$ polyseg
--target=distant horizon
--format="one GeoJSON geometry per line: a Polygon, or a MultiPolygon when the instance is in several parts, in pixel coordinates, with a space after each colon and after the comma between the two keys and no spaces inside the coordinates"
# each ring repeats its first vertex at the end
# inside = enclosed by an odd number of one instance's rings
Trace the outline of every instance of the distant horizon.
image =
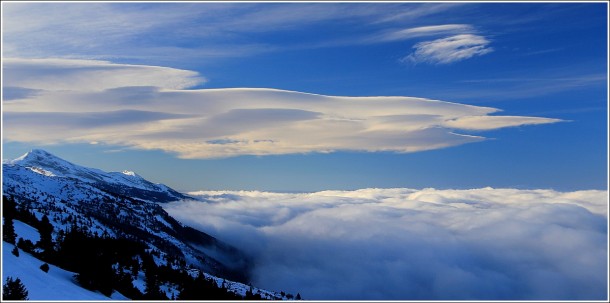
{"type": "MultiPolygon", "coordinates": [[[[231,189],[227,188],[209,189],[193,189],[183,190],[178,187],[170,186],[172,188],[182,193],[187,194],[198,192],[210,192],[214,191],[223,192],[237,192],[241,191],[246,192],[266,192],[275,193],[298,194],[317,193],[325,191],[354,191],[366,189],[408,189],[421,190],[425,189],[444,190],[472,190],[489,188],[494,189],[506,189],[529,190],[551,190],[559,192],[568,192],[579,191],[598,190],[607,191],[607,188],[586,188],[574,190],[560,190],[553,188],[547,188],[509,187],[494,187],[490,186],[480,187],[466,187],[462,188],[458,187],[419,187],[373,187],[351,188],[331,188],[303,191],[305,190],[296,190],[282,189],[278,190],[270,189],[231,189]]],[[[37,149],[47,151],[47,149],[39,147],[35,147],[14,158],[2,158],[3,163],[11,161],[26,154],[31,151],[37,149]]],[[[100,169],[97,167],[80,165],[51,152],[50,153],[71,163],[89,168],[100,169]]],[[[132,171],[127,169],[123,169],[119,170],[104,170],[107,172],[115,172],[132,171]]],[[[162,183],[160,182],[155,182],[145,177],[144,178],[154,183],[162,183]]],[[[138,171],[134,171],[136,174],[141,175],[138,171]]],[[[180,180],[176,180],[179,185],[180,180]]]]}

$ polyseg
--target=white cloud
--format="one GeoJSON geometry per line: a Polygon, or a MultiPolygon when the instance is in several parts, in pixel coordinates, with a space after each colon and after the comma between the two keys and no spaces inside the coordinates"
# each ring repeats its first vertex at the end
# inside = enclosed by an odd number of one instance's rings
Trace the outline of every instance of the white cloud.
{"type": "Polygon", "coordinates": [[[4,58],[3,63],[3,71],[6,76],[2,86],[11,87],[58,91],[64,90],[75,91],[97,91],[119,87],[142,86],[151,86],[170,89],[180,89],[192,87],[205,82],[207,80],[196,72],[165,67],[140,65],[120,64],[112,63],[107,61],[66,59],[34,59],[4,58]]]}
{"type": "Polygon", "coordinates": [[[419,42],[413,46],[414,52],[402,58],[400,61],[414,63],[446,64],[464,60],[476,56],[480,56],[493,51],[493,48],[489,47],[490,41],[483,36],[478,34],[474,26],[467,24],[441,24],[408,28],[404,29],[388,31],[376,35],[368,40],[369,43],[390,42],[424,37],[445,36],[445,38],[428,41],[419,42]]]}
{"type": "Polygon", "coordinates": [[[536,117],[510,116],[465,116],[452,120],[444,121],[443,125],[451,128],[475,130],[490,130],[507,127],[548,123],[549,122],[536,117]]]}
{"type": "Polygon", "coordinates": [[[337,151],[342,150],[412,152],[442,148],[481,141],[486,138],[460,133],[465,130],[489,130],[518,125],[556,123],[559,119],[511,116],[488,116],[498,109],[410,97],[350,97],[328,96],[272,89],[238,88],[186,90],[182,89],[202,82],[203,78],[195,72],[162,67],[115,64],[103,61],[56,59],[8,59],[4,67],[4,82],[8,91],[16,90],[11,101],[4,104],[4,138],[8,140],[44,144],[63,142],[97,142],[144,149],[157,149],[175,153],[184,158],[202,158],[337,151]]]}
{"type": "Polygon", "coordinates": [[[430,41],[419,42],[414,47],[415,51],[402,59],[403,62],[442,64],[446,64],[464,60],[476,56],[480,56],[492,52],[494,48],[488,47],[489,41],[483,36],[472,34],[460,34],[449,37],[430,41]]]}
{"type": "Polygon", "coordinates": [[[446,300],[451,299],[484,300],[604,300],[607,290],[607,191],[558,192],[551,190],[481,189],[465,190],[397,189],[365,189],[354,191],[327,191],[301,194],[236,191],[207,191],[192,193],[202,200],[171,203],[163,206],[173,216],[183,222],[219,237],[252,254],[256,265],[253,271],[254,284],[264,288],[301,293],[305,299],[446,300]]]}
{"type": "Polygon", "coordinates": [[[392,31],[380,36],[377,40],[384,41],[393,41],[409,39],[420,37],[447,34],[453,34],[473,32],[474,30],[473,26],[466,24],[445,24],[443,25],[437,25],[417,27],[398,30],[392,31]]]}

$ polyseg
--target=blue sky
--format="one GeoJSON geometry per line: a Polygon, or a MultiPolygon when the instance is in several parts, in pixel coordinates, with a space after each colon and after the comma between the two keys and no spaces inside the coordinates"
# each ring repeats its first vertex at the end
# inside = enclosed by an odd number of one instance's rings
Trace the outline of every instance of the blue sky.
{"type": "Polygon", "coordinates": [[[374,187],[445,188],[509,187],[514,188],[550,188],[558,190],[607,189],[607,4],[603,3],[135,3],[3,3],[3,158],[14,158],[33,148],[43,148],[74,163],[114,171],[127,169],[180,190],[217,189],[249,189],[287,191],[307,191],[374,187]],[[257,90],[236,90],[232,88],[264,88],[257,90]],[[391,100],[378,96],[399,96],[391,100]]]}

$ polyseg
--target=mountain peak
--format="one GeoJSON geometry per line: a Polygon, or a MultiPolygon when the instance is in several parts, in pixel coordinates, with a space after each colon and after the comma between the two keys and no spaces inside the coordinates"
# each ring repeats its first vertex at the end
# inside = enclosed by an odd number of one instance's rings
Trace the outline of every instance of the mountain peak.
{"type": "Polygon", "coordinates": [[[85,179],[89,178],[98,171],[98,170],[81,167],[70,162],[62,159],[42,149],[33,149],[20,157],[10,161],[10,164],[22,166],[28,168],[33,168],[37,171],[43,170],[51,173],[49,175],[61,177],[70,177],[80,179],[85,179]]]}
{"type": "Polygon", "coordinates": [[[22,166],[36,167],[47,168],[55,168],[61,170],[55,172],[58,173],[70,167],[74,166],[73,164],[54,155],[44,150],[40,149],[32,149],[32,150],[21,156],[9,162],[11,164],[18,164],[22,166]]]}
{"type": "Polygon", "coordinates": [[[114,192],[145,200],[150,200],[160,202],[168,202],[186,198],[188,197],[166,186],[159,184],[155,184],[149,181],[132,171],[125,170],[121,172],[106,172],[99,169],[86,167],[75,164],[58,157],[42,149],[32,149],[31,151],[5,164],[21,166],[31,171],[48,177],[67,178],[90,184],[94,184],[98,187],[107,191],[114,192]]]}
{"type": "Polygon", "coordinates": [[[31,151],[26,154],[30,154],[37,155],[49,156],[53,156],[53,155],[45,150],[41,149],[32,149],[31,151]]]}
{"type": "Polygon", "coordinates": [[[46,158],[57,158],[57,157],[46,151],[41,149],[33,149],[21,156],[11,161],[13,163],[18,162],[25,161],[29,159],[38,159],[40,160],[46,158]]]}

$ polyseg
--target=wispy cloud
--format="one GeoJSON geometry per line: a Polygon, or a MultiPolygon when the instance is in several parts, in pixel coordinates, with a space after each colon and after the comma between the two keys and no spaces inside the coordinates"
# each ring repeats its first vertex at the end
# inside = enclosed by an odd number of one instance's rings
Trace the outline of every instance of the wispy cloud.
{"type": "Polygon", "coordinates": [[[143,4],[119,3],[4,3],[3,8],[3,54],[8,57],[98,59],[128,62],[154,62],[163,64],[183,60],[203,60],[250,56],[263,53],[314,47],[332,47],[377,42],[387,42],[441,33],[470,32],[469,25],[452,24],[418,27],[413,25],[427,20],[423,18],[458,7],[456,4],[352,3],[268,3],[264,4],[248,3],[192,3],[187,4],[157,3],[143,4]],[[360,25],[358,30],[345,35],[329,33],[323,38],[311,37],[298,41],[278,43],[260,37],[260,33],[267,34],[297,31],[313,27],[356,22],[360,25]],[[386,28],[401,28],[393,31],[386,28]]]}
{"type": "Polygon", "coordinates": [[[36,95],[25,94],[23,99],[4,103],[4,139],[45,144],[64,142],[99,142],[143,149],[158,149],[178,154],[182,158],[201,158],[339,151],[338,150],[412,152],[442,148],[481,141],[486,138],[462,133],[468,130],[488,130],[521,125],[555,123],[561,120],[548,118],[489,115],[499,110],[493,108],[473,106],[414,97],[347,97],[319,95],[273,89],[249,88],[183,90],[204,80],[195,72],[155,66],[139,66],[87,60],[27,59],[9,59],[5,61],[4,80],[8,86],[25,90],[38,90],[36,95]]]}
{"type": "Polygon", "coordinates": [[[410,21],[414,19],[419,19],[425,17],[427,17],[459,7],[465,4],[461,3],[421,3],[417,4],[413,4],[407,9],[388,12],[388,15],[384,16],[378,20],[376,20],[376,23],[398,22],[410,21]]]}
{"type": "Polygon", "coordinates": [[[415,51],[402,59],[403,62],[442,64],[446,64],[464,60],[476,56],[480,56],[492,52],[494,48],[488,47],[490,41],[483,36],[471,34],[462,34],[430,41],[419,42],[413,47],[415,51]]]}
{"type": "Polygon", "coordinates": [[[412,47],[416,50],[401,59],[402,62],[440,64],[446,64],[464,60],[477,56],[483,55],[493,51],[493,48],[489,47],[490,41],[478,32],[473,25],[465,24],[442,24],[407,28],[405,29],[387,31],[383,33],[379,33],[365,41],[372,43],[389,42],[420,38],[431,38],[441,36],[446,36],[443,38],[419,42],[412,47]]]}
{"type": "Polygon", "coordinates": [[[529,51],[523,54],[524,56],[541,55],[545,54],[552,53],[564,50],[564,48],[553,48],[549,49],[546,49],[529,51]]]}
{"type": "Polygon", "coordinates": [[[436,25],[417,27],[403,29],[399,30],[395,30],[381,35],[376,39],[379,41],[393,41],[410,39],[420,37],[452,34],[472,32],[474,31],[473,25],[463,24],[445,24],[443,25],[436,25]]]}
{"type": "Polygon", "coordinates": [[[4,79],[3,85],[23,90],[25,88],[57,91],[61,90],[80,91],[96,91],[120,87],[147,86],[170,89],[182,89],[205,83],[206,79],[196,72],[165,67],[140,65],[114,64],[107,61],[64,59],[32,59],[4,58],[3,67],[9,76],[4,79]]]}
{"type": "Polygon", "coordinates": [[[457,84],[467,84],[467,88],[451,88],[453,89],[440,88],[437,90],[439,98],[446,96],[452,96],[458,98],[467,98],[479,101],[484,100],[510,100],[546,96],[571,91],[594,88],[595,87],[602,89],[607,86],[608,79],[607,74],[598,72],[598,67],[593,68],[587,67],[583,68],[582,64],[579,66],[566,66],[560,69],[554,69],[539,71],[533,71],[532,75],[524,76],[522,74],[496,78],[478,79],[470,79],[460,80],[457,84]]]}
{"type": "Polygon", "coordinates": [[[558,192],[551,190],[481,189],[465,190],[397,189],[365,189],[354,191],[328,191],[299,194],[256,192],[211,191],[193,192],[202,200],[178,202],[164,205],[165,209],[178,220],[224,239],[252,254],[256,265],[253,269],[253,281],[257,286],[301,293],[305,299],[333,300],[603,300],[607,293],[607,191],[558,192]]]}
{"type": "Polygon", "coordinates": [[[474,130],[490,130],[508,127],[526,125],[543,124],[548,122],[536,117],[510,116],[465,116],[453,120],[447,121],[444,125],[448,127],[452,127],[457,129],[474,130]]]}
{"type": "Polygon", "coordinates": [[[274,50],[291,49],[316,48],[363,45],[398,42],[408,40],[412,40],[426,38],[432,38],[442,36],[464,34],[474,34],[478,32],[474,26],[469,24],[439,24],[437,25],[432,25],[413,27],[392,28],[383,30],[377,30],[369,34],[364,34],[347,37],[338,37],[331,40],[320,41],[313,43],[309,43],[289,47],[277,48],[274,50]]]}

